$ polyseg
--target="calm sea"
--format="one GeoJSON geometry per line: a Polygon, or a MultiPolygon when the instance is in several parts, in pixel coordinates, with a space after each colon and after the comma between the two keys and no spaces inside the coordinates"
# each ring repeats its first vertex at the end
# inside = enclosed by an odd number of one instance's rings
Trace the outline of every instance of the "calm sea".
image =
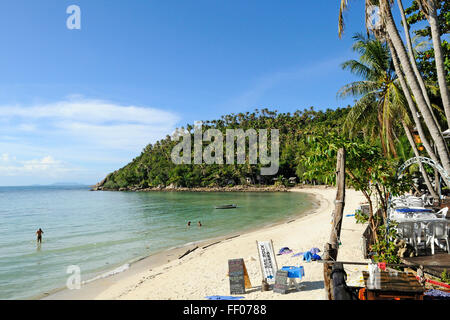
{"type": "Polygon", "coordinates": [[[266,225],[301,214],[312,205],[309,196],[299,193],[182,193],[157,192],[145,193],[121,192],[91,192],[88,187],[59,187],[0,187],[0,299],[14,299],[29,298],[56,288],[64,287],[68,278],[67,269],[70,265],[80,266],[82,281],[88,280],[109,271],[114,270],[144,256],[160,251],[192,242],[230,234],[266,225]],[[42,246],[37,246],[35,233],[39,227],[44,231],[42,246]],[[213,207],[224,204],[238,204],[238,209],[217,210],[213,207]],[[192,221],[192,227],[186,228],[187,221],[192,221]],[[197,227],[198,220],[203,224],[202,228],[197,227]]]}

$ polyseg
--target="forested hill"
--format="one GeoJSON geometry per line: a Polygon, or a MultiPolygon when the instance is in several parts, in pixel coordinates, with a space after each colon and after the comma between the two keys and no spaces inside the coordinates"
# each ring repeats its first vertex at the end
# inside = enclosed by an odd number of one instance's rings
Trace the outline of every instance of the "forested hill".
{"type": "MultiPolygon", "coordinates": [[[[253,128],[257,131],[261,129],[279,129],[279,170],[274,176],[261,175],[260,168],[262,164],[249,164],[247,160],[245,164],[185,164],[177,165],[172,162],[171,155],[173,147],[179,143],[169,136],[153,144],[147,145],[141,154],[124,167],[110,174],[102,181],[97,184],[95,190],[136,190],[148,188],[185,187],[189,188],[200,187],[221,187],[248,184],[262,184],[267,185],[284,183],[291,177],[301,178],[303,171],[301,158],[308,149],[307,135],[312,133],[325,134],[335,131],[341,131],[345,119],[351,107],[322,111],[316,111],[312,108],[292,113],[280,113],[266,109],[256,110],[252,113],[243,113],[226,115],[217,120],[203,122],[203,131],[209,129],[218,129],[225,135],[226,129],[240,129],[247,130],[253,128]]],[[[184,129],[190,132],[193,140],[193,125],[188,125],[184,129]]],[[[248,148],[245,156],[248,160],[248,148]]],[[[267,144],[270,148],[270,137],[267,144]]],[[[203,142],[204,147],[209,143],[203,142]]]]}

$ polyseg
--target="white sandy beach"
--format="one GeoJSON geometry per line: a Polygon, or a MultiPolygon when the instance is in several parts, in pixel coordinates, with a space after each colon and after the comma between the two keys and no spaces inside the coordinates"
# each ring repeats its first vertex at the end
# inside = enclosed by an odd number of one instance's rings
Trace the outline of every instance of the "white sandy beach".
{"type": "MultiPolygon", "coordinates": [[[[188,300],[195,299],[204,300],[206,296],[219,295],[229,295],[228,259],[243,258],[253,287],[244,295],[247,300],[264,299],[303,299],[316,300],[325,298],[323,286],[323,264],[316,262],[307,263],[302,260],[302,256],[293,258],[291,254],[276,256],[278,267],[302,265],[305,271],[305,276],[301,283],[301,291],[292,290],[286,295],[278,294],[271,291],[261,292],[260,286],[262,278],[255,241],[273,240],[275,254],[281,247],[288,247],[297,253],[316,247],[323,251],[324,244],[328,241],[331,228],[331,214],[334,208],[336,188],[303,188],[291,190],[295,192],[302,192],[314,194],[320,202],[319,206],[312,209],[309,214],[292,221],[244,234],[232,239],[224,240],[205,249],[199,248],[181,259],[174,258],[169,262],[153,264],[145,260],[119,275],[93,282],[78,290],[65,290],[57,294],[48,296],[49,299],[132,299],[171,300],[175,299],[188,300]]],[[[341,237],[342,244],[339,250],[338,261],[364,261],[361,248],[361,236],[366,225],[356,224],[355,217],[346,217],[347,213],[351,215],[364,199],[362,193],[347,189],[341,237]]],[[[356,266],[346,266],[349,282],[357,282],[364,267],[356,266]]]]}

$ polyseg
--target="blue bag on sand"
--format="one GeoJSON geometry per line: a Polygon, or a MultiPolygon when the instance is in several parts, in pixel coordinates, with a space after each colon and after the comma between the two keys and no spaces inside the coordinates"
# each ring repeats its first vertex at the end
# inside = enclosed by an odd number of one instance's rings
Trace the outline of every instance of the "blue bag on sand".
{"type": "Polygon", "coordinates": [[[217,295],[215,296],[207,296],[206,298],[209,300],[237,300],[245,298],[242,296],[237,297],[231,296],[221,296],[217,295]]]}
{"type": "Polygon", "coordinates": [[[312,256],[311,252],[307,251],[309,252],[305,252],[303,256],[303,260],[307,262],[310,262],[312,258],[312,256]]]}
{"type": "Polygon", "coordinates": [[[278,255],[287,254],[292,253],[292,250],[291,249],[287,247],[284,247],[280,249],[278,255]]]}
{"type": "Polygon", "coordinates": [[[321,260],[321,257],[319,255],[315,254],[313,254],[312,257],[312,261],[321,260]]]}

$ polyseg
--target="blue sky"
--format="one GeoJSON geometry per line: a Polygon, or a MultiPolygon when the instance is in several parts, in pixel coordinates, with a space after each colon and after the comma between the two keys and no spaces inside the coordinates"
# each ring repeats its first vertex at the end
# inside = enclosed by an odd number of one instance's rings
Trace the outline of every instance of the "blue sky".
{"type": "Polygon", "coordinates": [[[339,1],[257,0],[118,0],[114,1],[98,0],[16,0],[2,2],[0,9],[0,38],[2,45],[0,52],[0,185],[42,184],[65,181],[94,184],[110,172],[123,166],[139,154],[145,145],[171,133],[175,127],[199,120],[214,119],[231,112],[238,113],[266,107],[284,112],[291,112],[313,106],[317,109],[335,108],[352,104],[351,100],[336,100],[337,89],[356,78],[340,68],[341,62],[355,57],[351,49],[353,33],[364,31],[362,1],[353,1],[346,16],[347,26],[343,40],[338,39],[337,28],[339,1]],[[81,30],[68,30],[66,7],[74,4],[81,8],[81,30]]]}

